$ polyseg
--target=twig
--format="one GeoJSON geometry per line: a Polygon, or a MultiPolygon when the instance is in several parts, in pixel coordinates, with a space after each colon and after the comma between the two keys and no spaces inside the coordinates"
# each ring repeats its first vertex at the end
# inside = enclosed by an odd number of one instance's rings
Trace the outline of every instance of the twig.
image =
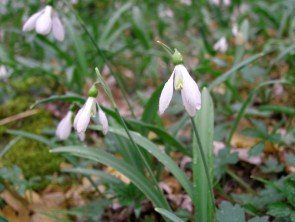
{"type": "Polygon", "coordinates": [[[0,126],[3,125],[25,118],[36,114],[40,111],[36,109],[33,110],[28,110],[24,112],[16,114],[17,115],[10,116],[1,120],[0,121],[0,126]]]}

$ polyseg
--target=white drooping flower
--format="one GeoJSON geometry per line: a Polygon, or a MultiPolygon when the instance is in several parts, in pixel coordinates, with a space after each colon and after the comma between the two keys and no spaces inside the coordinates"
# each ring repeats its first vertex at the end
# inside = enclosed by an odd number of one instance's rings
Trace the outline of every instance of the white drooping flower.
{"type": "MultiPolygon", "coordinates": [[[[74,127],[80,139],[80,140],[84,140],[86,130],[90,122],[91,117],[92,117],[96,116],[97,112],[97,103],[95,97],[91,96],[89,96],[86,102],[83,106],[78,112],[74,120],[74,127]]],[[[98,111],[98,117],[99,121],[102,126],[103,130],[103,134],[107,134],[109,127],[107,118],[104,112],[100,109],[98,111]]]]}
{"type": "Polygon", "coordinates": [[[11,74],[12,73],[8,71],[5,65],[0,65],[0,80],[7,80],[11,74]]]}
{"type": "Polygon", "coordinates": [[[214,45],[214,49],[217,51],[219,51],[223,53],[227,51],[228,47],[227,41],[225,37],[223,37],[217,41],[214,45]]]}
{"type": "Polygon", "coordinates": [[[237,24],[234,24],[232,30],[232,34],[234,35],[235,39],[235,43],[238,45],[243,45],[241,44],[245,43],[245,39],[243,34],[242,31],[239,30],[237,24]]]}
{"type": "Polygon", "coordinates": [[[231,4],[231,0],[211,0],[211,3],[215,5],[220,5],[222,2],[225,6],[229,6],[231,4]]]}
{"type": "Polygon", "coordinates": [[[223,0],[223,2],[225,6],[229,6],[231,4],[231,0],[223,0]]]}
{"type": "Polygon", "coordinates": [[[201,109],[201,95],[197,83],[193,79],[188,72],[186,68],[182,63],[182,58],[180,53],[176,49],[173,57],[174,62],[176,65],[171,76],[165,84],[161,93],[159,101],[159,114],[162,115],[169,105],[173,95],[174,90],[181,92],[182,101],[185,109],[191,117],[195,116],[197,110],[201,109]]]}
{"type": "Polygon", "coordinates": [[[59,140],[66,140],[69,136],[71,132],[72,124],[72,115],[73,115],[72,111],[68,111],[68,112],[64,118],[60,121],[56,129],[56,135],[59,140]]]}
{"type": "Polygon", "coordinates": [[[220,0],[211,0],[212,4],[216,5],[220,5],[220,0]]]}
{"type": "Polygon", "coordinates": [[[107,134],[109,127],[107,118],[104,112],[100,109],[98,115],[100,124],[102,125],[103,129],[103,133],[104,135],[107,134]]]}
{"type": "Polygon", "coordinates": [[[26,32],[35,29],[37,33],[43,35],[47,35],[52,31],[54,38],[58,40],[59,41],[63,41],[64,39],[65,31],[56,11],[49,5],[48,4],[45,8],[34,14],[24,23],[23,27],[23,31],[26,32]]]}

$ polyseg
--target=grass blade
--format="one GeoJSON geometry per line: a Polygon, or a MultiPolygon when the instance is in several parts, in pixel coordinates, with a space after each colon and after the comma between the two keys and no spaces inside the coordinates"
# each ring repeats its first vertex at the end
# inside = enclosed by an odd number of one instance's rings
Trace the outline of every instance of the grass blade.
{"type": "Polygon", "coordinates": [[[96,176],[102,178],[109,183],[117,184],[121,184],[123,182],[121,181],[115,177],[111,175],[99,170],[89,169],[77,167],[78,168],[64,169],[61,171],[65,173],[69,173],[80,174],[90,176],[96,176]]]}
{"type": "MultiPolygon", "coordinates": [[[[146,150],[163,164],[175,177],[183,187],[190,197],[192,197],[192,188],[191,184],[184,173],[175,163],[168,155],[163,152],[153,143],[146,138],[135,132],[130,131],[130,133],[133,138],[135,143],[146,150]]],[[[116,128],[109,127],[109,132],[119,135],[123,137],[128,138],[128,136],[123,130],[116,128]]],[[[102,130],[101,126],[90,126],[91,129],[96,130],[102,130]]]]}
{"type": "Polygon", "coordinates": [[[17,137],[10,141],[0,152],[0,160],[5,154],[6,153],[21,139],[20,135],[19,137],[17,137]]]}
{"type": "Polygon", "coordinates": [[[149,180],[148,180],[137,170],[129,164],[123,161],[116,158],[112,155],[102,150],[87,148],[83,146],[70,146],[66,147],[61,147],[51,150],[51,152],[56,153],[67,153],[76,156],[92,160],[111,167],[118,171],[127,177],[145,194],[147,198],[151,200],[156,207],[160,207],[168,210],[170,209],[169,205],[166,200],[162,198],[162,197],[149,180]]]}
{"type": "Polygon", "coordinates": [[[19,130],[7,130],[6,132],[9,134],[17,136],[26,138],[38,141],[47,145],[51,147],[55,144],[46,138],[42,136],[35,134],[19,130]]]}
{"type": "Polygon", "coordinates": [[[85,98],[82,97],[77,95],[55,95],[44,99],[38,100],[33,104],[30,107],[30,109],[32,109],[39,105],[43,104],[57,101],[70,102],[76,102],[81,103],[81,104],[85,102],[85,98]]]}
{"type": "Polygon", "coordinates": [[[185,222],[182,220],[174,214],[171,212],[167,210],[160,208],[155,208],[155,211],[159,213],[163,216],[167,218],[173,222],[185,222]]]}
{"type": "Polygon", "coordinates": [[[255,54],[255,55],[248,58],[244,60],[240,63],[231,68],[231,69],[220,76],[211,83],[208,88],[210,91],[215,87],[225,81],[238,70],[245,66],[262,57],[266,55],[268,53],[263,52],[261,53],[255,54]]]}

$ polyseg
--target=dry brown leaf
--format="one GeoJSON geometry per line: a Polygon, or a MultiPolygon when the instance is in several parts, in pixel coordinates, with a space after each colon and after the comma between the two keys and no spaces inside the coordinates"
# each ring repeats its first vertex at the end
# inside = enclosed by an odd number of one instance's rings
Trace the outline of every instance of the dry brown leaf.
{"type": "Polygon", "coordinates": [[[241,148],[250,148],[252,147],[259,142],[259,139],[245,136],[241,134],[237,133],[234,133],[232,138],[230,144],[232,147],[241,148]]]}
{"type": "Polygon", "coordinates": [[[127,184],[131,183],[130,182],[129,178],[127,178],[127,177],[116,170],[114,168],[107,166],[105,170],[106,172],[116,177],[122,181],[123,182],[127,184]]]}

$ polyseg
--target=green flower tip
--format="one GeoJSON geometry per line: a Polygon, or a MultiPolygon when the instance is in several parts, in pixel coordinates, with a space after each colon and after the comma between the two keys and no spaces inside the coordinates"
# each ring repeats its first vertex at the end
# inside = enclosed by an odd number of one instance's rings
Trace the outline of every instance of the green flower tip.
{"type": "Polygon", "coordinates": [[[89,89],[88,94],[89,97],[95,97],[93,98],[97,97],[98,93],[98,91],[95,85],[94,85],[89,89]]]}
{"type": "Polygon", "coordinates": [[[180,52],[176,49],[174,49],[174,52],[172,56],[173,63],[174,65],[178,65],[183,63],[183,58],[180,52]]]}

